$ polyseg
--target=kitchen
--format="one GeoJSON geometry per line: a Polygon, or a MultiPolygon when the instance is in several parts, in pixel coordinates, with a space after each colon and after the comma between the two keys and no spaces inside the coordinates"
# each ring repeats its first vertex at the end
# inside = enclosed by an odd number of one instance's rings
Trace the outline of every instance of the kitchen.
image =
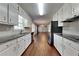
{"type": "Polygon", "coordinates": [[[78,48],[79,48],[78,45],[79,40],[77,39],[79,39],[79,35],[78,30],[79,29],[78,26],[79,22],[78,24],[78,13],[79,15],[78,10],[79,7],[78,6],[79,4],[75,3],[66,3],[68,4],[64,4],[58,11],[54,16],[53,18],[57,20],[58,18],[58,26],[62,26],[63,27],[62,32],[63,33],[55,33],[54,36],[54,44],[57,49],[62,56],[78,56],[79,55],[78,48]]]}
{"type": "Polygon", "coordinates": [[[11,56],[9,55],[14,56],[18,56],[22,55],[22,54],[25,50],[31,43],[31,19],[28,15],[18,4],[14,3],[3,3],[1,4],[0,2],[0,55],[8,56],[6,55],[11,56]]]}
{"type": "MultiPolygon", "coordinates": [[[[38,35],[40,34],[38,33],[44,32],[48,32],[48,37],[49,35],[48,39],[46,38],[48,40],[48,44],[52,47],[54,46],[58,53],[62,56],[79,56],[79,39],[78,41],[79,37],[79,27],[78,29],[79,21],[79,3],[42,3],[46,5],[45,7],[49,7],[45,9],[49,12],[47,13],[49,14],[45,13],[45,15],[40,14],[41,16],[38,15],[36,10],[34,9],[36,6],[35,4],[37,3],[0,3],[0,56],[20,56],[25,52],[23,51],[27,50],[32,43],[33,41],[33,36],[38,35]],[[30,14],[28,13],[31,12],[30,14]],[[34,5],[34,8],[33,7],[34,5]],[[54,14],[51,14],[52,13],[54,14]],[[50,16],[52,17],[49,17],[50,16]]],[[[41,45],[43,45],[42,43],[41,45]]]]}

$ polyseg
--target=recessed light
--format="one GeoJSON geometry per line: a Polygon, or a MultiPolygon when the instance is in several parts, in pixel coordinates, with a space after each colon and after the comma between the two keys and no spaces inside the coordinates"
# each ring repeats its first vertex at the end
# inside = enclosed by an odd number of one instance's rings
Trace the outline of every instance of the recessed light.
{"type": "Polygon", "coordinates": [[[44,15],[44,3],[37,3],[38,7],[38,10],[40,15],[44,15]]]}

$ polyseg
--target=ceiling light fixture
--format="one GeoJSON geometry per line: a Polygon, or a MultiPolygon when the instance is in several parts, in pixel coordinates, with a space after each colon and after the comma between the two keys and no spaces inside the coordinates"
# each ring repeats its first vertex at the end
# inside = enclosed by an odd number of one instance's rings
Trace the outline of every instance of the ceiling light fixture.
{"type": "Polygon", "coordinates": [[[44,3],[37,3],[39,12],[40,15],[44,15],[44,3]]]}

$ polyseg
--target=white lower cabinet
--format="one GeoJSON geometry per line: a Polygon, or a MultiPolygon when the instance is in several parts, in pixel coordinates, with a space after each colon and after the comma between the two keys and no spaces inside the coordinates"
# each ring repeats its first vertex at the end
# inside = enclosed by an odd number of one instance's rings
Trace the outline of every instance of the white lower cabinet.
{"type": "Polygon", "coordinates": [[[0,44],[0,56],[20,56],[31,43],[31,33],[29,34],[27,34],[19,38],[15,39],[11,41],[5,42],[7,43],[0,44]]]}
{"type": "Polygon", "coordinates": [[[0,3],[0,23],[2,24],[13,25],[17,25],[18,23],[18,4],[16,3],[0,3]]]}
{"type": "Polygon", "coordinates": [[[22,37],[18,38],[18,44],[17,42],[18,46],[18,50],[16,51],[18,51],[18,55],[21,55],[30,44],[31,42],[31,34],[27,34],[29,35],[26,35],[22,37]]]}
{"type": "Polygon", "coordinates": [[[79,45],[72,41],[70,41],[70,40],[56,34],[54,34],[54,45],[55,47],[62,56],[79,56],[79,48],[78,50],[79,46],[79,45]]]}
{"type": "Polygon", "coordinates": [[[0,51],[0,55],[3,56],[12,56],[17,55],[16,46],[16,39],[13,40],[0,45],[0,48],[4,50],[2,50],[0,51]]]}
{"type": "Polygon", "coordinates": [[[54,45],[60,54],[62,55],[62,37],[58,35],[54,34],[54,45]]]}
{"type": "Polygon", "coordinates": [[[79,51],[75,50],[75,49],[68,45],[64,45],[63,48],[63,56],[78,56],[78,53],[79,51]]]}
{"type": "Polygon", "coordinates": [[[9,24],[12,25],[18,25],[18,5],[15,3],[11,3],[13,4],[9,4],[9,15],[8,20],[9,18],[9,24]]]}
{"type": "Polygon", "coordinates": [[[16,56],[17,55],[16,46],[12,45],[14,46],[10,47],[9,48],[5,50],[0,53],[1,56],[16,56]]]}
{"type": "Polygon", "coordinates": [[[75,46],[78,44],[76,44],[72,41],[71,41],[65,38],[63,38],[63,47],[62,45],[63,49],[63,56],[79,56],[79,51],[75,48],[79,48],[75,46]]]}

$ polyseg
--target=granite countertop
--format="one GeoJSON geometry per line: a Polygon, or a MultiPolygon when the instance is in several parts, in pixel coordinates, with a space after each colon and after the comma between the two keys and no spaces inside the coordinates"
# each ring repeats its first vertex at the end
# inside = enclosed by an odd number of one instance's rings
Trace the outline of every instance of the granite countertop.
{"type": "Polygon", "coordinates": [[[0,37],[0,43],[3,43],[11,40],[16,39],[23,36],[27,34],[29,34],[29,32],[24,32],[26,33],[21,33],[14,35],[12,35],[4,37],[0,37]]]}
{"type": "Polygon", "coordinates": [[[56,34],[63,37],[68,39],[69,40],[74,42],[79,43],[79,36],[66,34],[58,33],[54,33],[56,34]]]}

